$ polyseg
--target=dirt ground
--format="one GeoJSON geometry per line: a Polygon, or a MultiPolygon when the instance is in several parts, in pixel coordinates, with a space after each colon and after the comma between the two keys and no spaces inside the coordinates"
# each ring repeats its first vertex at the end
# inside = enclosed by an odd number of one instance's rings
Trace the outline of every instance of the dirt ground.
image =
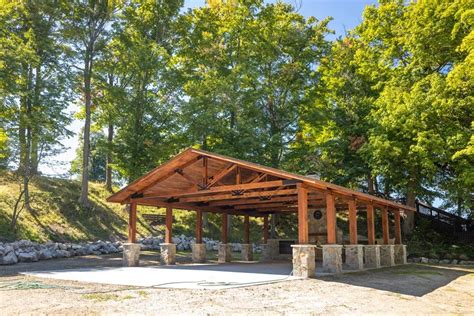
{"type": "MultiPolygon", "coordinates": [[[[297,314],[302,315],[325,314],[453,314],[474,315],[474,267],[412,264],[390,268],[332,276],[307,280],[294,280],[265,285],[223,290],[195,290],[140,288],[35,278],[21,275],[24,271],[52,270],[60,268],[101,267],[121,266],[121,259],[119,255],[80,257],[9,266],[0,266],[0,315],[23,314],[159,314],[167,315],[184,314],[212,315],[219,314],[261,314],[272,315],[297,314]]],[[[142,265],[155,265],[154,256],[145,254],[142,258],[142,265]]],[[[183,256],[179,261],[187,261],[183,256]]]]}

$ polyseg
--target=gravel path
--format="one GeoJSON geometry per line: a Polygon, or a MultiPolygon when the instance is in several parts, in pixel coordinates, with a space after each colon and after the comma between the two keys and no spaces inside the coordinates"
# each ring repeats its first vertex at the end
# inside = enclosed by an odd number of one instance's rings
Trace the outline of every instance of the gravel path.
{"type": "MultiPolygon", "coordinates": [[[[118,255],[82,257],[0,267],[0,310],[2,315],[23,314],[159,314],[167,315],[182,314],[212,315],[217,314],[280,314],[349,314],[414,314],[474,314],[474,267],[410,264],[403,266],[308,280],[296,280],[279,283],[243,288],[213,291],[201,290],[178,290],[129,287],[34,278],[18,274],[25,271],[65,268],[118,266],[122,265],[118,255]]],[[[143,255],[143,265],[155,264],[153,255],[143,255]]]]}

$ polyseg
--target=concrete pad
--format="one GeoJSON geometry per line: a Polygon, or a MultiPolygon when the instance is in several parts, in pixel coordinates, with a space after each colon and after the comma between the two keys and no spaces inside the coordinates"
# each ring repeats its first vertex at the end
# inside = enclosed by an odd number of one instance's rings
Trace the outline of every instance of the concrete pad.
{"type": "Polygon", "coordinates": [[[37,277],[86,282],[145,287],[193,289],[223,289],[258,285],[273,282],[280,282],[297,278],[290,276],[292,269],[291,263],[274,263],[270,264],[250,263],[228,263],[224,265],[214,264],[196,264],[169,266],[141,267],[99,268],[75,269],[49,271],[27,272],[23,274],[37,277]]]}

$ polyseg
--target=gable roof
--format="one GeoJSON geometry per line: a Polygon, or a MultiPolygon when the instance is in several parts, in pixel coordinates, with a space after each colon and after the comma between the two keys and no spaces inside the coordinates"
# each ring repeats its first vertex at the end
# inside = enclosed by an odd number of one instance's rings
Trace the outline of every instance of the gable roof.
{"type": "MultiPolygon", "coordinates": [[[[170,160],[151,171],[109,197],[106,201],[120,203],[127,203],[132,196],[137,195],[142,195],[162,197],[167,196],[174,196],[175,192],[186,192],[186,188],[189,188],[189,183],[193,181],[199,182],[202,178],[202,167],[201,158],[206,157],[210,159],[209,172],[210,178],[217,176],[224,169],[234,165],[238,166],[247,172],[247,178],[251,178],[250,173],[263,174],[268,175],[271,180],[283,180],[287,181],[292,180],[302,183],[308,187],[322,191],[331,192],[336,195],[347,198],[354,199],[367,203],[373,203],[379,206],[404,210],[409,211],[415,211],[414,208],[392,201],[374,196],[310,177],[297,174],[222,155],[198,149],[188,148],[170,160]],[[182,171],[186,169],[186,173],[182,171]]],[[[203,193],[209,192],[204,189],[203,193]]],[[[225,181],[225,176],[221,181],[225,181]]]]}

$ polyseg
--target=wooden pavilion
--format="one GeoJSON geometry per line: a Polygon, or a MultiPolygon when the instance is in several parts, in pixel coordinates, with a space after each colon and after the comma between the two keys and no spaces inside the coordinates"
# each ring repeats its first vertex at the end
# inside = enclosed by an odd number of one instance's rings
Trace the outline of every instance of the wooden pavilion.
{"type": "MultiPolygon", "coordinates": [[[[297,245],[293,246],[293,262],[295,275],[306,276],[314,276],[315,245],[310,239],[310,224],[313,210],[322,210],[325,214],[326,237],[322,250],[323,267],[330,272],[340,272],[342,268],[342,245],[337,243],[336,232],[336,211],[347,211],[349,220],[349,245],[345,246],[346,263],[350,268],[358,269],[406,262],[406,251],[401,238],[400,220],[402,212],[414,212],[415,209],[395,202],[308,177],[193,148],[189,148],[173,158],[109,197],[107,201],[130,205],[128,243],[124,250],[124,264],[129,265],[138,265],[136,238],[137,205],[153,206],[166,208],[166,223],[165,244],[162,244],[162,260],[168,264],[173,264],[176,249],[172,242],[172,209],[190,210],[196,212],[196,243],[193,247],[193,260],[197,262],[205,261],[205,246],[202,242],[202,220],[203,212],[218,213],[222,215],[222,228],[221,245],[219,249],[219,260],[224,262],[230,260],[227,231],[227,215],[244,216],[243,248],[243,258],[251,258],[252,249],[249,240],[249,216],[264,217],[264,247],[268,242],[268,215],[278,213],[296,213],[298,220],[298,234],[297,245]],[[367,245],[359,245],[357,230],[357,212],[367,212],[367,245]],[[382,217],[383,245],[376,245],[374,216],[377,209],[381,211],[382,217]],[[394,243],[390,243],[389,228],[389,212],[394,214],[394,243]]],[[[278,246],[268,247],[263,250],[272,254],[264,257],[274,257],[278,246]]]]}

